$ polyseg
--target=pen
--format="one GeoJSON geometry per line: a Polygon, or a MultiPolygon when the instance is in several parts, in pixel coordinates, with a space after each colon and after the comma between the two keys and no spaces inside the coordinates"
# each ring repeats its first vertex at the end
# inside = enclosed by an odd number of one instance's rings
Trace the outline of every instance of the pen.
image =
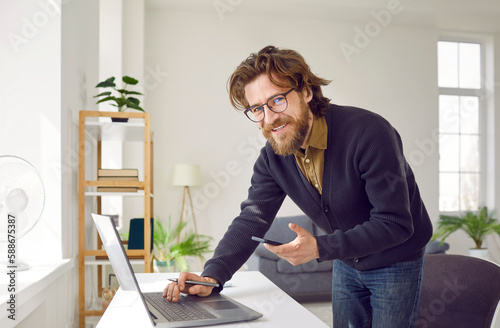
{"type": "MultiPolygon", "coordinates": [[[[214,283],[199,281],[190,280],[186,280],[185,283],[190,284],[200,285],[214,287],[219,287],[219,285],[218,283],[214,283]]],[[[178,282],[178,279],[176,278],[169,278],[168,280],[175,282],[178,282]]]]}

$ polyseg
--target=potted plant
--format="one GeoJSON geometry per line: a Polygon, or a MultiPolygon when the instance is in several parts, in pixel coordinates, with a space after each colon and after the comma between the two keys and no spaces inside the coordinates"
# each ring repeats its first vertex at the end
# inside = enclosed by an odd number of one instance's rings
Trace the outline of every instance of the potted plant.
{"type": "Polygon", "coordinates": [[[208,236],[196,234],[192,232],[183,232],[187,224],[187,221],[181,221],[172,228],[170,216],[166,227],[161,220],[154,219],[154,229],[153,242],[155,246],[154,253],[154,260],[156,265],[160,271],[166,271],[175,266],[176,270],[188,272],[189,268],[186,257],[189,256],[195,256],[203,258],[203,254],[211,251],[209,245],[212,238],[208,236]],[[184,235],[177,244],[177,237],[184,233],[184,235]]]}
{"type": "MultiPolygon", "coordinates": [[[[98,100],[96,104],[102,103],[108,101],[113,101],[112,105],[118,108],[118,112],[122,112],[128,108],[138,110],[144,112],[144,109],[140,107],[140,100],[130,95],[142,95],[142,93],[135,91],[130,91],[126,89],[128,85],[136,85],[138,82],[138,80],[128,76],[123,76],[122,80],[124,84],[122,88],[117,89],[115,82],[115,77],[111,77],[97,84],[95,88],[112,88],[112,91],[106,91],[98,94],[93,98],[105,97],[99,100],[98,100]],[[113,95],[113,90],[117,93],[117,95],[113,95]]],[[[128,121],[128,118],[112,118],[112,121],[117,122],[124,122],[128,121]]]]}
{"type": "Polygon", "coordinates": [[[487,256],[487,249],[483,247],[483,243],[486,236],[496,233],[500,236],[500,223],[497,219],[492,217],[492,213],[488,213],[486,206],[482,206],[477,212],[467,211],[463,216],[458,216],[440,215],[437,229],[433,235],[432,240],[441,239],[441,243],[443,243],[447,237],[456,231],[460,230],[464,231],[467,235],[473,239],[476,247],[469,250],[469,255],[486,258],[487,256]]]}

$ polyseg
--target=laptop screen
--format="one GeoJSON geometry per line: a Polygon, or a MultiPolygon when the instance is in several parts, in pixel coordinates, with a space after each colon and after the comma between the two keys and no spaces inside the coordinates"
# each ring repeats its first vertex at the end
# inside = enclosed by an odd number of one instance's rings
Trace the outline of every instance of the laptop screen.
{"type": "Polygon", "coordinates": [[[95,214],[91,214],[95,222],[104,246],[115,272],[121,288],[124,290],[128,290],[140,292],[136,279],[125,252],[124,248],[113,220],[109,217],[95,214]]]}

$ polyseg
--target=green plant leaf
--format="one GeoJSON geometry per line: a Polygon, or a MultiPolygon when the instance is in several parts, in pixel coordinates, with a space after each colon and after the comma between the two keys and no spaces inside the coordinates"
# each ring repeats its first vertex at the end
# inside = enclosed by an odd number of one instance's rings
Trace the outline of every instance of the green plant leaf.
{"type": "Polygon", "coordinates": [[[127,99],[129,103],[131,103],[135,105],[139,105],[140,104],[140,100],[134,97],[128,97],[127,99]]]}
{"type": "Polygon", "coordinates": [[[103,98],[98,101],[97,101],[96,105],[97,104],[107,101],[117,101],[117,98],[113,96],[111,96],[103,98]]]}
{"type": "Polygon", "coordinates": [[[497,223],[493,225],[492,228],[493,231],[500,236],[500,223],[497,223]]]}
{"type": "Polygon", "coordinates": [[[184,233],[184,230],[188,222],[186,221],[179,222],[175,225],[172,224],[170,216],[166,226],[161,220],[155,219],[154,228],[153,242],[155,246],[155,256],[158,260],[165,261],[175,260],[176,269],[186,272],[187,262],[185,258],[187,256],[197,256],[202,257],[202,254],[210,252],[210,245],[211,237],[204,235],[200,235],[190,232],[184,233]],[[177,243],[178,238],[181,240],[177,243]],[[180,237],[182,233],[184,236],[180,237]]]}
{"type": "Polygon", "coordinates": [[[175,265],[177,270],[180,271],[189,271],[189,266],[187,262],[187,259],[183,256],[179,256],[175,258],[175,265]]]}
{"type": "Polygon", "coordinates": [[[179,222],[172,228],[171,218],[169,216],[168,224],[165,226],[163,222],[159,219],[155,219],[154,223],[154,227],[153,242],[156,248],[158,255],[159,260],[163,261],[167,261],[175,259],[176,254],[173,254],[171,250],[171,244],[175,241],[182,231],[187,224],[187,221],[179,222]]]}
{"type": "Polygon", "coordinates": [[[94,97],[94,98],[102,96],[109,96],[113,93],[110,91],[105,91],[107,92],[103,92],[95,96],[94,97]]]}
{"type": "Polygon", "coordinates": [[[114,87],[117,85],[114,83],[115,77],[111,77],[107,79],[106,80],[101,82],[96,85],[96,88],[105,87],[114,87]]]}
{"type": "Polygon", "coordinates": [[[135,91],[131,91],[124,89],[118,89],[116,90],[122,94],[127,95],[143,95],[142,93],[135,91]]]}
{"type": "Polygon", "coordinates": [[[128,102],[127,105],[128,108],[130,108],[144,112],[145,112],[144,109],[132,102],[128,102]]]}
{"type": "Polygon", "coordinates": [[[138,82],[138,80],[133,78],[129,76],[123,76],[122,81],[127,84],[134,85],[136,85],[138,82]]]}

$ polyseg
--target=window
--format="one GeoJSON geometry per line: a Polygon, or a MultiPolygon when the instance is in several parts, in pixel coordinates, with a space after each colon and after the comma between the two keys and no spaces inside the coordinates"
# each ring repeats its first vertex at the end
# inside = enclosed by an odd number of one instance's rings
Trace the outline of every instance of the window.
{"type": "Polygon", "coordinates": [[[483,101],[482,96],[482,67],[481,62],[482,52],[480,43],[474,43],[439,41],[438,46],[438,73],[439,95],[439,208],[441,212],[449,211],[453,212],[471,210],[477,210],[481,202],[482,173],[481,166],[482,161],[481,144],[481,109],[483,101]]]}

